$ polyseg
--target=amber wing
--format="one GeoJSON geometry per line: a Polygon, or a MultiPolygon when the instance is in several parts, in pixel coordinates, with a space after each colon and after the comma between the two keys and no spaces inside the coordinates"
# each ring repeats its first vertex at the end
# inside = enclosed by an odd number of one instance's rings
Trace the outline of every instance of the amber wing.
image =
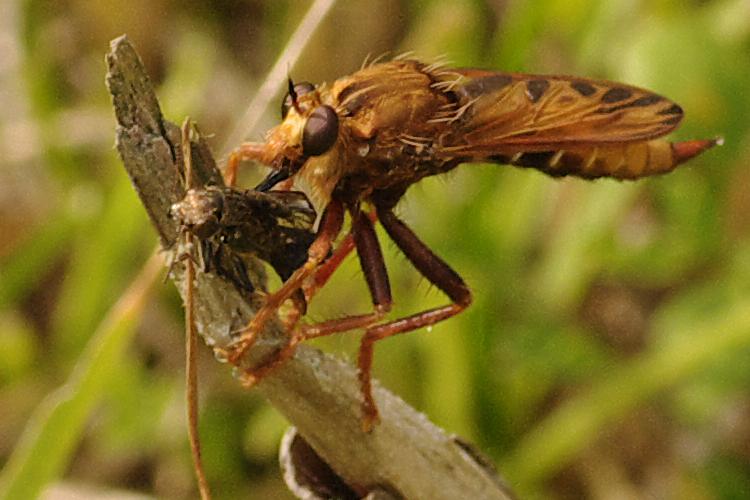
{"type": "Polygon", "coordinates": [[[464,158],[470,161],[491,161],[536,168],[554,176],[573,175],[590,178],[605,176],[632,178],[670,171],[677,165],[713,145],[716,141],[694,141],[676,144],[656,139],[675,129],[682,119],[683,112],[679,105],[659,95],[637,87],[607,81],[561,76],[545,76],[460,69],[445,77],[447,82],[453,77],[453,84],[448,89],[456,95],[456,105],[451,111],[435,118],[452,124],[452,132],[443,141],[438,154],[444,157],[464,158]]]}

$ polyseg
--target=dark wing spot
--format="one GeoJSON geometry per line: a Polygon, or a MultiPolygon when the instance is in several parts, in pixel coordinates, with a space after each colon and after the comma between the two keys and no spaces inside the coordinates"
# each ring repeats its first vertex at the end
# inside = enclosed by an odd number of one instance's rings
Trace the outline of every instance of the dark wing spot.
{"type": "Polygon", "coordinates": [[[534,80],[526,81],[527,93],[531,102],[536,103],[542,96],[546,92],[550,85],[549,81],[544,79],[538,79],[534,80]]]}
{"type": "Polygon", "coordinates": [[[651,105],[661,101],[664,98],[656,94],[652,94],[637,99],[630,103],[631,106],[639,107],[643,107],[651,105]]]}
{"type": "Polygon", "coordinates": [[[677,104],[673,104],[672,106],[663,110],[658,113],[660,115],[682,115],[683,111],[681,107],[677,104]]]}
{"type": "Polygon", "coordinates": [[[602,114],[611,113],[627,108],[632,107],[644,107],[655,103],[664,99],[660,96],[656,95],[648,95],[629,102],[613,106],[607,107],[601,107],[594,112],[602,114]]]}
{"type": "Polygon", "coordinates": [[[632,94],[631,90],[623,87],[614,87],[607,91],[601,98],[601,102],[606,103],[613,103],[621,101],[630,98],[632,94]]]}
{"type": "Polygon", "coordinates": [[[571,87],[582,96],[589,96],[593,94],[597,91],[595,87],[589,83],[585,81],[574,81],[570,83],[571,87]]]}
{"type": "Polygon", "coordinates": [[[681,121],[682,117],[681,115],[679,116],[675,116],[671,118],[665,120],[661,122],[663,125],[670,126],[678,124],[681,121]]]}
{"type": "Polygon", "coordinates": [[[457,92],[463,97],[470,99],[492,92],[497,91],[505,87],[511,83],[513,79],[510,75],[502,74],[494,74],[489,76],[473,79],[458,89],[457,92]]]}

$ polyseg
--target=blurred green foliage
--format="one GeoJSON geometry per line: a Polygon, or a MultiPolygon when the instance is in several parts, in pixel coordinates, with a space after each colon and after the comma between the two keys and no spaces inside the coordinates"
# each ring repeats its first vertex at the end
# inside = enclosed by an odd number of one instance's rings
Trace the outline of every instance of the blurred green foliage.
{"type": "MultiPolygon", "coordinates": [[[[297,79],[326,82],[357,69],[366,56],[411,51],[426,60],[444,55],[455,65],[609,78],[650,88],[679,102],[687,112],[678,139],[724,136],[727,142],[665,177],[635,183],[556,181],[537,173],[494,166],[466,166],[413,187],[399,212],[472,286],[476,303],[465,313],[431,329],[383,342],[376,350],[376,376],[444,428],[473,440],[496,464],[523,498],[750,498],[750,119],[750,4],[743,0],[678,1],[586,0],[350,0],[338,2],[290,72],[297,79]]],[[[219,149],[310,3],[302,0],[224,0],[211,2],[6,0],[0,7],[0,233],[0,457],[4,466],[0,495],[22,499],[58,480],[56,488],[118,489],[166,498],[195,497],[183,414],[181,305],[171,286],[157,286],[136,317],[121,316],[115,325],[104,318],[145,263],[156,239],[112,149],[114,121],[104,85],[103,57],[110,39],[128,32],[154,77],[166,117],[178,122],[189,113],[219,149]]],[[[206,351],[201,359],[202,429],[206,469],[218,498],[290,498],[281,482],[275,455],[284,420],[253,393],[246,393],[206,351]]],[[[349,259],[310,310],[312,321],[368,309],[369,298],[360,280],[356,259],[349,259]]],[[[388,243],[384,243],[399,315],[444,302],[388,243]]],[[[323,348],[352,358],[359,336],[348,333],[318,342],[323,348]]],[[[275,104],[264,119],[265,127],[277,120],[275,104]]]]}

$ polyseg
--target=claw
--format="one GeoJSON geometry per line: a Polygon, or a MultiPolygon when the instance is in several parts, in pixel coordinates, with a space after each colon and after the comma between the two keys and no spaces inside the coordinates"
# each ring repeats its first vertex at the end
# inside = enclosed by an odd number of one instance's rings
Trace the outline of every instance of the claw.
{"type": "Polygon", "coordinates": [[[369,407],[363,405],[362,410],[363,413],[361,423],[363,432],[369,434],[380,421],[379,412],[378,414],[377,408],[369,407]]]}
{"type": "MultiPolygon", "coordinates": [[[[255,342],[255,335],[250,333],[250,337],[243,338],[229,345],[226,350],[228,354],[227,358],[230,363],[235,364],[240,360],[255,342]]],[[[240,333],[244,336],[249,329],[245,329],[240,333]]]]}

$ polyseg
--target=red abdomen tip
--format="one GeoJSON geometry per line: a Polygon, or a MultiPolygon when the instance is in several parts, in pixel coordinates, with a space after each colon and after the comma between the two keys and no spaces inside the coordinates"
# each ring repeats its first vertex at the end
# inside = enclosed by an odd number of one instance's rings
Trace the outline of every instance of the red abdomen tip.
{"type": "Polygon", "coordinates": [[[716,145],[723,145],[724,140],[720,137],[709,140],[694,140],[672,143],[672,147],[674,164],[677,165],[682,163],[696,156],[706,150],[716,145]]]}

